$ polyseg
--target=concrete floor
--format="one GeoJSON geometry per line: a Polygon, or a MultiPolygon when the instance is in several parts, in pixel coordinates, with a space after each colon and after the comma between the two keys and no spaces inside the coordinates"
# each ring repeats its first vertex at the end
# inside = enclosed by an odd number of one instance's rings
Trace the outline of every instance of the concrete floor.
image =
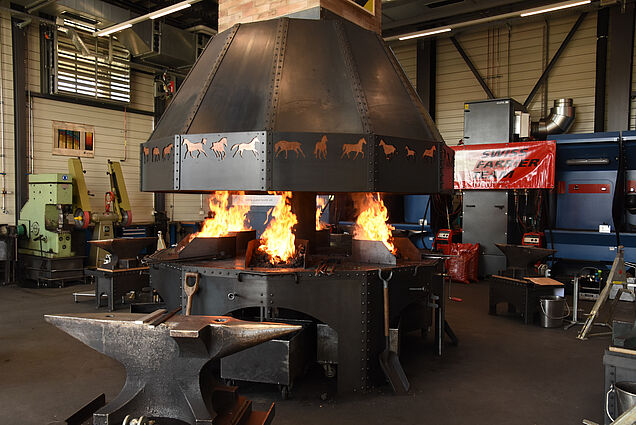
{"type": "MultiPolygon", "coordinates": [[[[273,401],[277,402],[275,425],[348,424],[541,424],[580,424],[584,418],[602,422],[603,380],[602,356],[609,343],[609,337],[599,337],[586,341],[575,339],[579,326],[566,331],[523,325],[520,319],[513,317],[488,316],[487,311],[487,284],[480,283],[472,285],[453,284],[453,295],[463,298],[463,302],[450,302],[447,319],[460,339],[459,347],[448,346],[443,359],[432,356],[430,344],[415,335],[409,335],[410,348],[402,357],[402,363],[411,383],[411,393],[406,396],[393,396],[386,386],[364,396],[332,397],[333,385],[316,369],[295,386],[293,399],[282,401],[274,386],[241,384],[241,393],[250,396],[258,406],[273,401]]],[[[90,289],[86,285],[56,289],[32,289],[0,286],[0,424],[43,424],[62,419],[103,391],[109,401],[118,393],[124,382],[124,370],[118,363],[98,353],[44,322],[43,313],[95,312],[93,300],[74,303],[70,293],[90,289]]]]}

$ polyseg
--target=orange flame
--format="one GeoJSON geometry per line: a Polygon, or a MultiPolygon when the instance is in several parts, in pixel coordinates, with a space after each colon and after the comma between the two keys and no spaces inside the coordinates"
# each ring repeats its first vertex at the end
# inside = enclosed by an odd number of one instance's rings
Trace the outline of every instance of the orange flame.
{"type": "Polygon", "coordinates": [[[316,231],[324,230],[328,228],[330,226],[326,223],[321,221],[320,219],[326,205],[327,205],[327,201],[326,199],[321,197],[317,197],[316,204],[316,231]]]}
{"type": "MultiPolygon", "coordinates": [[[[250,209],[250,205],[235,205],[229,206],[230,191],[218,191],[209,196],[208,202],[212,217],[205,220],[201,231],[194,236],[197,237],[215,237],[226,236],[231,232],[236,231],[249,230],[250,228],[247,222],[247,214],[250,209]]],[[[242,195],[244,193],[238,192],[242,195]]]]}
{"type": "Polygon", "coordinates": [[[270,263],[275,264],[285,262],[296,255],[295,236],[292,229],[298,222],[296,215],[291,210],[291,205],[290,201],[292,194],[291,192],[282,192],[279,202],[268,214],[271,217],[267,227],[261,237],[261,244],[259,250],[268,254],[270,263]]]}
{"type": "Polygon", "coordinates": [[[357,209],[361,211],[356,220],[356,224],[354,228],[354,239],[367,240],[382,241],[387,248],[395,255],[397,250],[392,241],[392,231],[394,227],[388,224],[388,211],[380,197],[377,193],[373,195],[367,192],[363,199],[354,199],[357,209]]]}

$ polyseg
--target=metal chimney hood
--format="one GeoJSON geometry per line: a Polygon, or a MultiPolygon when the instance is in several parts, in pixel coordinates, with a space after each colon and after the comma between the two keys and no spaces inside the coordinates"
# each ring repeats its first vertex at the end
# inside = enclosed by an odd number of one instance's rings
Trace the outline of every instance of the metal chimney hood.
{"type": "Polygon", "coordinates": [[[141,146],[141,187],[143,191],[204,193],[216,190],[339,192],[435,193],[453,190],[453,152],[446,145],[392,52],[378,35],[345,20],[278,19],[236,25],[213,38],[199,58],[159,122],[149,140],[141,146]]]}

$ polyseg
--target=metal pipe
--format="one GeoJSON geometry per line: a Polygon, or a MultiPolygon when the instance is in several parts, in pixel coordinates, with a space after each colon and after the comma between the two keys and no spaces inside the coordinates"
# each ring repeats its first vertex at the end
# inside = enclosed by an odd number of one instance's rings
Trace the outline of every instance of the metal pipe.
{"type": "Polygon", "coordinates": [[[566,133],[573,125],[575,118],[575,108],[573,105],[573,100],[570,98],[560,98],[555,100],[549,116],[536,122],[531,122],[531,132],[534,137],[539,138],[544,138],[548,135],[566,133]]]}
{"type": "Polygon", "coordinates": [[[2,213],[7,214],[6,203],[6,197],[7,193],[6,186],[6,162],[5,145],[4,122],[4,78],[3,55],[3,44],[4,38],[1,32],[2,30],[0,27],[0,154],[2,158],[2,169],[1,173],[2,177],[2,188],[1,192],[2,200],[2,213]]]}
{"type": "MultiPolygon", "coordinates": [[[[31,91],[29,90],[29,143],[30,149],[29,147],[30,154],[29,161],[30,159],[29,169],[29,173],[32,174],[34,173],[34,135],[33,112],[33,99],[31,95],[31,91]]],[[[28,80],[27,83],[28,85],[28,80]]]]}

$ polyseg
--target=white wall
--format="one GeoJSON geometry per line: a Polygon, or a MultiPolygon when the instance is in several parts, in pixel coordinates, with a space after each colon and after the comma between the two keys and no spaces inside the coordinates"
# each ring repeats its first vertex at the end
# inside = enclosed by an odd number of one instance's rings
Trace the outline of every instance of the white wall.
{"type": "MultiPolygon", "coordinates": [[[[508,27],[496,23],[488,29],[474,30],[467,29],[456,36],[464,49],[497,97],[511,97],[523,103],[545,67],[545,43],[546,25],[549,30],[548,58],[552,57],[578,17],[578,13],[568,16],[556,18],[508,27]]],[[[532,120],[536,121],[549,111],[555,98],[572,97],[576,108],[576,120],[571,132],[580,133],[593,132],[595,79],[596,41],[596,13],[590,13],[585,19],[563,54],[553,69],[548,80],[548,110],[543,112],[544,90],[540,90],[529,107],[532,120]]],[[[447,144],[454,145],[463,137],[463,102],[487,99],[486,95],[449,39],[440,37],[437,46],[436,123],[447,144]]],[[[414,42],[395,42],[392,47],[411,80],[415,80],[416,46],[414,42]]]]}
{"type": "MultiPolygon", "coordinates": [[[[104,211],[104,193],[109,190],[109,180],[107,174],[107,160],[120,161],[133,211],[134,223],[152,221],[152,193],[140,193],[139,188],[139,144],[145,142],[152,131],[153,121],[152,116],[97,107],[85,106],[69,102],[32,97],[32,104],[34,153],[33,168],[34,173],[46,173],[67,172],[69,157],[52,155],[53,137],[53,121],[64,121],[95,126],[95,158],[82,158],[88,190],[96,196],[91,198],[94,211],[104,211]]],[[[14,195],[15,191],[13,105],[11,26],[9,16],[2,16],[0,33],[3,51],[2,60],[2,72],[4,87],[4,129],[7,181],[7,189],[10,193],[6,196],[7,214],[0,213],[0,223],[13,223],[15,219],[14,195]]],[[[131,76],[132,88],[130,108],[152,112],[154,107],[153,76],[133,71],[131,76]]],[[[37,94],[40,88],[39,31],[37,24],[31,23],[28,32],[27,68],[27,88],[37,94]]]]}

